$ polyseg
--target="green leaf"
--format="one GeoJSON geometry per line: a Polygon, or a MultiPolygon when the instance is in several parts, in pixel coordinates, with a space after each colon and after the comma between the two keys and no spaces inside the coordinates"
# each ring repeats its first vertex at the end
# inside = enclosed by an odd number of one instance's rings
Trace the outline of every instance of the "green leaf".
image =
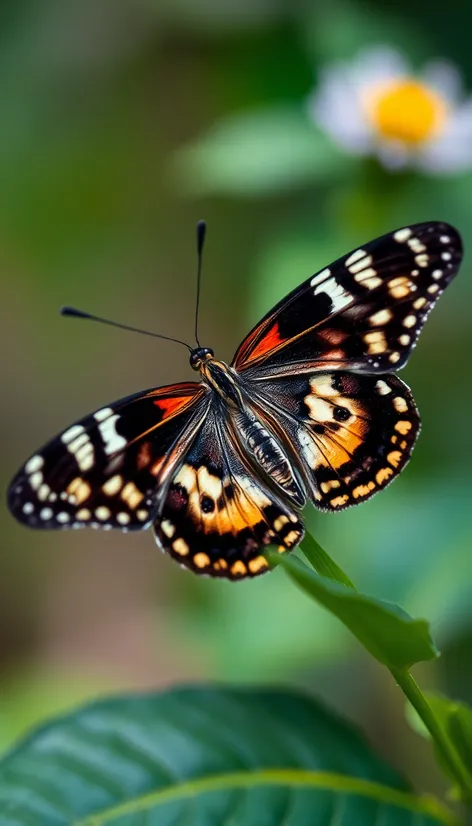
{"type": "Polygon", "coordinates": [[[303,540],[300,544],[300,548],[316,572],[322,576],[332,580],[351,589],[356,587],[345,573],[318,543],[311,534],[307,532],[303,540]]]}
{"type": "Polygon", "coordinates": [[[184,193],[192,195],[208,195],[221,194],[233,196],[252,197],[264,196],[283,190],[328,181],[342,174],[349,160],[338,151],[332,142],[311,123],[302,109],[279,108],[235,116],[224,121],[194,143],[178,151],[171,166],[172,178],[184,193]]]}
{"type": "Polygon", "coordinates": [[[291,826],[327,826],[335,821],[340,826],[367,826],[382,822],[391,826],[454,825],[454,818],[433,799],[415,797],[396,773],[375,757],[357,733],[308,697],[283,691],[190,687],[155,695],[118,698],[92,704],[37,731],[0,762],[0,826],[140,826],[145,823],[158,826],[230,824],[236,826],[277,826],[290,820],[291,826]]]}
{"type": "Polygon", "coordinates": [[[271,564],[282,565],[297,584],[318,602],[338,617],[376,659],[391,669],[408,669],[415,663],[435,658],[438,653],[430,635],[428,623],[424,620],[415,620],[397,605],[368,596],[337,582],[320,575],[293,556],[280,556],[277,552],[269,550],[267,554],[271,564]]]}
{"type": "MultiPolygon", "coordinates": [[[[472,791],[472,708],[464,702],[454,701],[436,692],[425,692],[426,698],[444,729],[458,757],[468,772],[470,779],[470,788],[472,791]]],[[[455,776],[440,755],[438,755],[445,770],[455,781],[455,776]]]]}

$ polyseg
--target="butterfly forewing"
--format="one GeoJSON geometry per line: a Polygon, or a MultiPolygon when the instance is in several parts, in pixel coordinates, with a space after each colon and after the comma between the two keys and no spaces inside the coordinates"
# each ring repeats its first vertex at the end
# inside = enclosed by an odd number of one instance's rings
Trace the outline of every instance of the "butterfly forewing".
{"type": "Polygon", "coordinates": [[[432,222],[403,228],[361,246],[309,279],[277,305],[249,335],[239,348],[233,361],[234,368],[262,377],[290,372],[317,369],[346,369],[369,373],[381,373],[399,369],[406,363],[431,308],[458,270],[462,254],[461,240],[456,230],[447,224],[432,222]]]}
{"type": "Polygon", "coordinates": [[[80,420],[50,442],[28,460],[12,482],[8,495],[9,508],[18,520],[33,528],[62,528],[87,526],[132,529],[141,529],[149,524],[155,513],[157,488],[162,484],[163,476],[179,458],[197,427],[206,404],[205,391],[200,384],[190,383],[149,390],[118,401],[80,420]]]}

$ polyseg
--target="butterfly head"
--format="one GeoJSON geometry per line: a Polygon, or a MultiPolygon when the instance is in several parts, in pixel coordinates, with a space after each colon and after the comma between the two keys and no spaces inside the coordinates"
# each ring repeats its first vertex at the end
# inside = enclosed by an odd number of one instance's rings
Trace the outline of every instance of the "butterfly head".
{"type": "Polygon", "coordinates": [[[214,358],[214,352],[212,349],[204,347],[198,347],[191,351],[190,358],[190,365],[195,371],[199,371],[204,363],[209,360],[214,358]]]}

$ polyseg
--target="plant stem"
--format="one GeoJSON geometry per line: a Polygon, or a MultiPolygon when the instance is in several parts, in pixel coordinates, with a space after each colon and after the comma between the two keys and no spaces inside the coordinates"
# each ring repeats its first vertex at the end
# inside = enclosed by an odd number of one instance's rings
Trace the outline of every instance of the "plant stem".
{"type": "Polygon", "coordinates": [[[466,792],[468,799],[472,794],[472,788],[471,779],[451,743],[444,729],[412,675],[405,670],[390,669],[391,674],[421,719],[436,745],[438,751],[462,790],[466,792]]]}
{"type": "MultiPolygon", "coordinates": [[[[390,672],[424,724],[436,746],[437,751],[441,756],[451,775],[455,780],[468,799],[472,799],[472,777],[463,764],[448,736],[446,731],[411,674],[408,670],[389,668],[390,672]]],[[[300,545],[300,547],[309,562],[317,573],[355,590],[357,589],[345,572],[338,566],[308,532],[300,545]]]]}
{"type": "Polygon", "coordinates": [[[316,572],[325,577],[348,587],[354,590],[356,590],[354,585],[347,575],[324,550],[314,538],[308,531],[300,544],[300,548],[305,556],[316,572]]]}

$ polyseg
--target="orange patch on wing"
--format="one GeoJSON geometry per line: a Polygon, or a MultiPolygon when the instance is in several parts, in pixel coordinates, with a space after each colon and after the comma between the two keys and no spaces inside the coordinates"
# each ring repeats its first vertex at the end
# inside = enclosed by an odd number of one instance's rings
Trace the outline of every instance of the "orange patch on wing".
{"type": "Polygon", "coordinates": [[[141,470],[149,465],[152,459],[151,442],[147,441],[140,446],[137,457],[137,466],[139,470],[141,470]]]}
{"type": "Polygon", "coordinates": [[[328,327],[318,331],[318,337],[323,339],[330,344],[335,345],[341,344],[348,336],[346,332],[332,327],[328,327]]]}
{"type": "Polygon", "coordinates": [[[227,534],[235,536],[247,527],[251,528],[264,521],[263,508],[271,504],[270,498],[261,490],[255,487],[246,490],[241,486],[235,485],[232,498],[225,497],[223,483],[220,478],[209,473],[207,467],[200,467],[198,471],[189,465],[184,464],[175,477],[174,482],[183,486],[188,494],[188,514],[203,533],[220,535],[227,534]],[[206,496],[213,501],[213,509],[207,512],[202,511],[201,496],[206,496]]]}
{"type": "Polygon", "coordinates": [[[163,420],[171,416],[186,406],[189,402],[193,400],[195,396],[174,396],[176,397],[163,398],[154,400],[154,404],[162,411],[162,418],[163,420]]]}
{"type": "Polygon", "coordinates": [[[260,340],[250,355],[250,361],[269,352],[285,340],[280,335],[278,324],[274,323],[260,340]]]}
{"type": "Polygon", "coordinates": [[[320,464],[327,464],[336,469],[353,459],[356,452],[364,443],[367,426],[363,419],[357,417],[343,425],[337,432],[330,432],[328,429],[324,434],[316,436],[316,441],[319,445],[325,462],[320,464]]]}
{"type": "Polygon", "coordinates": [[[216,507],[213,512],[203,516],[199,504],[191,493],[189,507],[191,515],[196,524],[202,525],[204,534],[215,533],[219,535],[226,534],[235,536],[246,528],[252,528],[262,522],[263,518],[260,506],[254,503],[247,497],[237,492],[234,499],[226,503],[224,507],[220,509],[216,507]]]}

